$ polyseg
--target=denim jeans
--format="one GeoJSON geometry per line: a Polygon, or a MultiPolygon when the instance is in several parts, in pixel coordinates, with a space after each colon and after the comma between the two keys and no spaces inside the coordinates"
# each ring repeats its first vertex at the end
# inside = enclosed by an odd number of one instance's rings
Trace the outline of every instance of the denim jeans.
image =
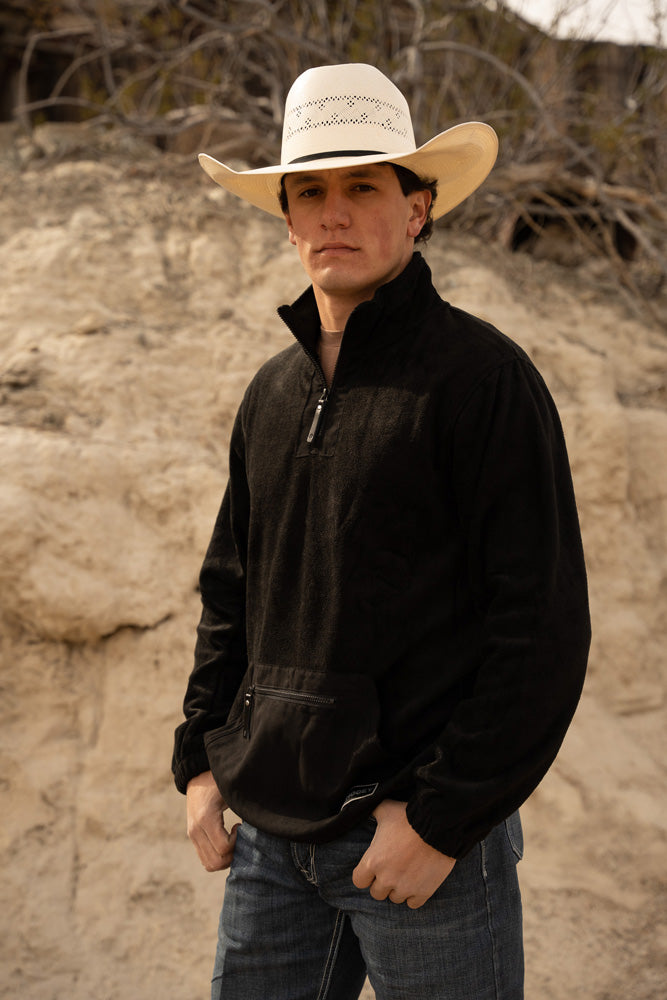
{"type": "Polygon", "coordinates": [[[244,823],[239,829],[233,862],[227,879],[211,993],[212,1000],[353,1000],[359,996],[367,973],[378,1000],[520,1000],[523,996],[523,959],[521,903],[516,867],[523,848],[518,812],[498,826],[457,865],[436,893],[419,909],[375,899],[352,884],[351,874],[375,833],[375,819],[370,819],[342,838],[320,845],[294,843],[261,832],[244,823]]]}

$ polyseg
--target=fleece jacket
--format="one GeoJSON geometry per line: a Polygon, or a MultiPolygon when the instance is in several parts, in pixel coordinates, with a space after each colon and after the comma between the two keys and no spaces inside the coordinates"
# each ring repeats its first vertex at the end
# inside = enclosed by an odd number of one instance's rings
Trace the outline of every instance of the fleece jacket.
{"type": "Polygon", "coordinates": [[[407,801],[407,818],[426,843],[459,859],[528,797],[553,762],[580,697],[590,641],[586,575],[571,475],[559,416],[544,381],[525,352],[498,330],[440,299],[422,255],[416,252],[404,272],[350,314],[330,390],[317,359],[319,319],[312,287],[280,314],[297,341],[261,367],[245,393],[232,433],[228,484],[200,575],[202,613],[182,724],[177,728],[172,769],[180,791],[195,774],[211,769],[226,802],[244,819],[263,830],[298,841],[322,842],[347,832],[386,797],[407,801]]]}

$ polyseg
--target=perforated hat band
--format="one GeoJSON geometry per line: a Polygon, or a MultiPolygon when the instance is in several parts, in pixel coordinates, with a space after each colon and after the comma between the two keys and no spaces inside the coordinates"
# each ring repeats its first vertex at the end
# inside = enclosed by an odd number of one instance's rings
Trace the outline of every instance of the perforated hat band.
{"type": "Polygon", "coordinates": [[[304,162],[303,158],[320,158],[322,154],[348,156],[408,153],[415,150],[414,134],[407,102],[395,85],[376,69],[356,65],[352,81],[336,67],[325,67],[302,74],[291,88],[286,100],[282,140],[282,163],[304,162]],[[349,86],[354,81],[358,86],[349,86]]]}

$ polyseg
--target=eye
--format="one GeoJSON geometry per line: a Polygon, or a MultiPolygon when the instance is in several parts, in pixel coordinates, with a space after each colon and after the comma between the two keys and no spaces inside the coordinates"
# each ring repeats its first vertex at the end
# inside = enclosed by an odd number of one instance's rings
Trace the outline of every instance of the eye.
{"type": "Polygon", "coordinates": [[[376,190],[375,186],[369,183],[365,182],[360,182],[355,185],[353,190],[357,191],[361,193],[366,193],[371,192],[376,190]]]}
{"type": "Polygon", "coordinates": [[[298,193],[298,197],[307,200],[311,199],[319,194],[320,194],[320,189],[316,187],[309,187],[298,193]]]}

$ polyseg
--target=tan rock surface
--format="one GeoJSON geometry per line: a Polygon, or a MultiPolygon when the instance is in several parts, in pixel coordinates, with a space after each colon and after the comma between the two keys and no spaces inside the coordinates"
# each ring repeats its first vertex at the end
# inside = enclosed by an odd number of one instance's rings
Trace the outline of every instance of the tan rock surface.
{"type": "MultiPolygon", "coordinates": [[[[184,834],[183,801],[173,788],[169,769],[173,728],[179,720],[198,610],[196,577],[224,485],[230,424],[246,383],[262,361],[291,340],[274,314],[275,305],[295,297],[305,282],[280,224],[226,198],[195,166],[159,161],[134,148],[125,154],[52,164],[20,155],[4,159],[0,185],[0,519],[2,818],[0,848],[4,904],[0,925],[0,997],[25,1000],[194,1000],[206,997],[223,878],[202,871],[184,834]]],[[[595,635],[586,694],[558,762],[524,809],[527,851],[521,870],[526,912],[527,996],[533,1000],[662,1000],[665,982],[665,688],[667,528],[667,341],[663,331],[629,316],[614,294],[600,295],[575,272],[508,256],[471,238],[439,231],[426,253],[441,291],[450,300],[490,319],[530,351],[555,394],[568,436],[589,565],[595,635]]]]}

